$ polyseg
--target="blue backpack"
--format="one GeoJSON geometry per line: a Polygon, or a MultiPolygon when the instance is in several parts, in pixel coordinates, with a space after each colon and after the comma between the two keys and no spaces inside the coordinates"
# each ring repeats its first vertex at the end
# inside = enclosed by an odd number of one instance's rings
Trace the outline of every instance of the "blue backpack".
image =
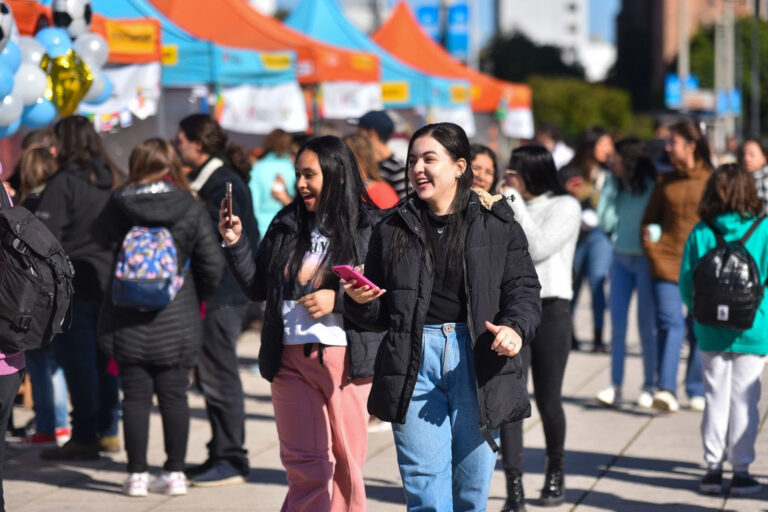
{"type": "Polygon", "coordinates": [[[133,226],[126,235],[117,258],[112,286],[112,303],[117,306],[145,311],[155,311],[163,309],[171,303],[184,282],[184,274],[179,270],[177,250],[170,232],[166,227],[150,227],[133,226]]]}

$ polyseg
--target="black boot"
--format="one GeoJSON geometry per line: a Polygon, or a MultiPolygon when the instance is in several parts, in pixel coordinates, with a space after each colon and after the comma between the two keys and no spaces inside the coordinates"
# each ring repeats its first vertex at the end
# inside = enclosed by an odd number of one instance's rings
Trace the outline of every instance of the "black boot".
{"type": "Polygon", "coordinates": [[[503,507],[500,512],[525,512],[524,489],[523,491],[522,477],[519,475],[516,476],[506,475],[507,487],[507,498],[503,507]]]}
{"type": "Polygon", "coordinates": [[[572,334],[571,346],[571,350],[574,351],[579,351],[580,349],[580,343],[576,337],[575,334],[572,334]]]}
{"type": "Polygon", "coordinates": [[[553,507],[559,505],[564,501],[565,493],[564,480],[563,465],[562,461],[548,461],[546,471],[544,485],[541,491],[539,502],[540,505],[546,507],[553,507]]]}
{"type": "Polygon", "coordinates": [[[593,353],[606,353],[607,350],[603,342],[602,329],[594,329],[594,336],[593,353]]]}

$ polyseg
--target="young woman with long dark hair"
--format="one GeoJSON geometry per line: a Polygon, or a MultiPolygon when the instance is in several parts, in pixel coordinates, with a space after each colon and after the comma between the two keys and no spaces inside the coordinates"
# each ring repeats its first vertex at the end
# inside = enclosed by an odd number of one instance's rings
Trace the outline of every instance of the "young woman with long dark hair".
{"type": "MultiPolygon", "coordinates": [[[[686,324],[678,281],[682,255],[686,238],[699,220],[698,208],[708,179],[712,171],[708,141],[696,125],[690,122],[681,122],[670,126],[670,138],[667,144],[667,153],[675,169],[658,177],[642,219],[643,246],[650,262],[656,312],[659,376],[658,388],[653,397],[653,407],[666,412],[674,412],[680,409],[677,397],[677,378],[681,346],[686,334],[686,324]],[[653,226],[660,232],[660,236],[653,235],[653,226]]],[[[704,391],[700,356],[689,314],[688,335],[690,347],[685,386],[693,410],[701,411],[704,407],[704,391]]]]}
{"type": "Polygon", "coordinates": [[[750,172],[755,182],[757,194],[764,206],[764,213],[768,215],[768,150],[764,142],[757,139],[752,138],[744,141],[739,152],[739,162],[743,168],[750,172]]]}
{"type": "MultiPolygon", "coordinates": [[[[596,210],[600,193],[605,179],[608,159],[613,153],[613,144],[610,134],[602,127],[591,127],[583,132],[572,160],[566,167],[560,170],[560,178],[568,192],[579,200],[582,206],[582,227],[574,258],[574,270],[572,310],[575,310],[583,279],[586,277],[591,294],[593,321],[593,352],[606,352],[603,340],[603,330],[606,302],[604,285],[610,268],[612,251],[610,240],[598,224],[596,210]]],[[[579,349],[579,344],[574,336],[572,345],[574,349],[579,349]]]]}
{"type": "MultiPolygon", "coordinates": [[[[539,500],[542,505],[555,505],[564,501],[564,451],[566,420],[562,404],[561,389],[571,342],[570,300],[573,294],[571,280],[573,257],[579,232],[581,208],[577,200],[569,196],[559,180],[551,153],[543,146],[527,145],[513,150],[505,176],[512,188],[507,194],[509,203],[528,240],[528,248],[541,284],[542,314],[541,325],[534,338],[521,351],[523,373],[527,376],[528,368],[532,368],[533,384],[536,404],[541,416],[546,442],[546,465],[545,480],[539,500]]],[[[523,465],[523,421],[517,421],[501,426],[502,453],[507,485],[507,499],[503,511],[514,512],[524,509],[524,495],[522,483],[523,465]]]]}
{"type": "Polygon", "coordinates": [[[449,122],[424,126],[413,134],[409,144],[407,174],[414,191],[375,228],[365,265],[365,276],[387,291],[382,294],[365,286],[355,290],[352,282],[346,283],[345,316],[365,329],[386,332],[378,352],[368,409],[381,420],[392,422],[399,466],[409,510],[485,510],[500,425],[530,416],[530,405],[518,351],[532,338],[540,320],[539,283],[528,251],[525,236],[504,199],[471,191],[470,144],[462,128],[449,122]]]}
{"type": "Polygon", "coordinates": [[[495,152],[490,148],[484,145],[478,144],[472,144],[470,147],[471,163],[471,169],[473,173],[473,181],[472,186],[493,194],[493,192],[499,180],[498,166],[495,152]]]}
{"type": "Polygon", "coordinates": [[[205,209],[192,195],[173,146],[162,139],[149,139],[136,146],[130,156],[128,181],[113,194],[93,229],[117,256],[126,235],[133,226],[165,227],[171,233],[176,250],[179,268],[186,267],[183,284],[169,305],[158,311],[143,311],[114,305],[110,297],[103,302],[99,322],[99,344],[103,351],[117,361],[123,393],[123,422],[129,474],[122,491],[129,496],[146,496],[148,490],[169,495],[184,495],[187,489],[184,467],[189,427],[187,392],[190,371],[197,362],[203,343],[199,304],[217,286],[224,268],[221,250],[205,209]],[[159,476],[149,483],[147,453],[150,413],[153,394],[157,395],[162,421],[167,459],[159,476]]]}
{"type": "Polygon", "coordinates": [[[611,319],[611,355],[612,361],[611,386],[600,391],[596,397],[598,402],[607,406],[620,406],[622,398],[627,321],[629,306],[633,291],[637,289],[637,321],[641,340],[644,376],[642,390],[637,400],[639,407],[650,408],[657,383],[657,373],[658,353],[655,330],[655,310],[649,262],[643,251],[640,220],[650,197],[656,178],[656,169],[645,149],[645,144],[637,139],[628,138],[618,142],[598,205],[598,215],[601,227],[610,235],[614,251],[610,277],[609,307],[611,319]]]}
{"type": "Polygon", "coordinates": [[[368,414],[365,409],[375,355],[381,336],[359,330],[344,319],[339,280],[331,271],[333,265],[357,265],[363,262],[373,224],[375,207],[366,193],[352,150],[340,139],[330,135],[311,140],[300,149],[296,161],[296,193],[294,201],[275,217],[255,255],[251,251],[236,211],[231,218],[223,208],[220,214],[219,230],[227,246],[225,253],[231,269],[244,292],[251,300],[267,300],[259,356],[260,373],[270,382],[282,461],[287,473],[289,487],[282,510],[301,511],[361,511],[365,509],[365,488],[361,472],[366,454],[368,414]]]}

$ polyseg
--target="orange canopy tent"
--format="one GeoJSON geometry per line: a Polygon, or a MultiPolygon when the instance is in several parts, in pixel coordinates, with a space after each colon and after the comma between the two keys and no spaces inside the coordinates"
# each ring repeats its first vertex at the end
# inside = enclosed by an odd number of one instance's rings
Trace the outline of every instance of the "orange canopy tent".
{"type": "MultiPolygon", "coordinates": [[[[161,26],[158,20],[149,18],[141,19],[109,19],[94,13],[92,19],[90,30],[101,35],[107,42],[110,50],[108,62],[119,64],[136,64],[160,61],[162,56],[161,45],[161,26]]],[[[33,0],[6,0],[11,7],[20,35],[32,36],[42,28],[53,25],[50,7],[45,6],[33,0]]]]}
{"type": "Polygon", "coordinates": [[[444,77],[464,79],[471,83],[472,95],[471,104],[474,112],[494,112],[500,109],[531,109],[532,92],[528,86],[500,80],[469,68],[451,56],[421,29],[406,2],[400,1],[389,18],[371,37],[374,41],[396,57],[424,72],[444,77]]]}
{"type": "Polygon", "coordinates": [[[175,23],[198,38],[211,40],[224,45],[259,50],[295,50],[298,57],[298,77],[301,84],[335,81],[378,82],[380,75],[378,57],[368,53],[342,49],[310,38],[284,25],[273,18],[260,14],[244,0],[155,0],[149,0],[153,5],[175,23]]]}

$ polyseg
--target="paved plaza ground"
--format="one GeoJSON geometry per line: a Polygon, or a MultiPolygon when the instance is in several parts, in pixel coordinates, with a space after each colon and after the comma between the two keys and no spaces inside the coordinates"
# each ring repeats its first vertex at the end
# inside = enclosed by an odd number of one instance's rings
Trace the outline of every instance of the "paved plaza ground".
{"type": "MultiPolygon", "coordinates": [[[[703,474],[699,429],[701,414],[688,410],[685,397],[681,397],[682,410],[676,414],[662,415],[632,406],[641,385],[641,364],[636,333],[631,327],[624,394],[628,405],[617,411],[596,406],[593,395],[609,383],[610,356],[579,352],[571,353],[563,391],[568,424],[566,446],[566,503],[553,511],[656,511],[695,512],[713,510],[742,511],[768,511],[768,490],[751,498],[710,497],[697,494],[697,482],[703,474]]],[[[259,332],[247,331],[240,340],[241,371],[246,395],[247,445],[251,466],[250,477],[245,485],[204,489],[190,488],[188,496],[173,498],[153,494],[146,498],[128,498],[119,493],[125,475],[125,452],[91,462],[59,464],[40,460],[38,450],[6,450],[5,491],[7,510],[20,512],[77,510],[82,511],[279,511],[288,485],[280,462],[268,382],[250,371],[258,352],[259,332]]],[[[404,502],[391,431],[370,434],[365,474],[369,512],[404,510],[404,502]]],[[[541,424],[534,406],[533,416],[526,421],[525,487],[529,511],[545,510],[534,503],[543,480],[544,444],[541,424]]],[[[201,396],[192,392],[190,399],[192,420],[187,462],[202,463],[210,433],[201,396]]],[[[768,438],[764,424],[768,405],[765,391],[760,406],[761,429],[757,442],[757,459],[751,470],[764,484],[768,484],[768,438]]],[[[152,472],[159,472],[164,460],[160,420],[156,408],[151,419],[149,458],[152,472]]],[[[505,496],[504,476],[499,462],[493,478],[488,507],[489,512],[499,511],[505,496]]],[[[584,306],[578,312],[577,332],[585,338],[592,328],[584,306]]],[[[16,408],[16,425],[32,417],[30,412],[16,408]]]]}

